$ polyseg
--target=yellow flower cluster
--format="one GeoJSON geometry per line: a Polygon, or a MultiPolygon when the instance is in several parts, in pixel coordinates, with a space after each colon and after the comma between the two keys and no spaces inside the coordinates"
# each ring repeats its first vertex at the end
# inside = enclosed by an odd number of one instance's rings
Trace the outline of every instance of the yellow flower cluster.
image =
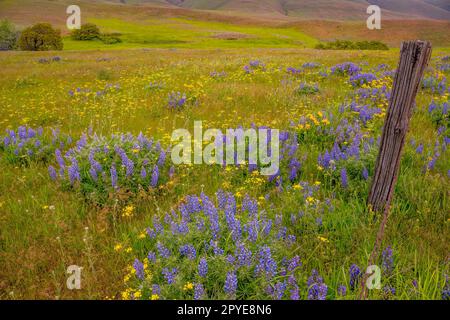
{"type": "Polygon", "coordinates": [[[125,207],[122,212],[122,217],[128,218],[133,216],[133,214],[135,207],[133,205],[129,205],[125,207]]]}
{"type": "Polygon", "coordinates": [[[193,290],[194,287],[193,283],[189,282],[188,282],[184,285],[183,289],[184,291],[188,291],[193,290]]]}
{"type": "Polygon", "coordinates": [[[330,121],[326,117],[320,110],[316,115],[310,113],[306,115],[305,120],[306,118],[306,123],[297,125],[299,126],[296,127],[301,130],[308,130],[312,128],[320,125],[325,126],[330,125],[330,121]]]}

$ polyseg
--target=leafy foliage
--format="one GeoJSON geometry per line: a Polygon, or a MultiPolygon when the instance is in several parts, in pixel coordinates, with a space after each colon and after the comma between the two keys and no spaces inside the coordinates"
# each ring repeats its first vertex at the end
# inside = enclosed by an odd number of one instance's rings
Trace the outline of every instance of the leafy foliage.
{"type": "Polygon", "coordinates": [[[7,50],[11,50],[15,49],[17,45],[17,41],[19,34],[15,29],[12,23],[7,20],[4,20],[0,21],[0,51],[7,50]]]}
{"type": "Polygon", "coordinates": [[[379,41],[357,41],[355,42],[347,40],[337,40],[333,42],[321,43],[317,44],[315,49],[328,50],[389,50],[389,47],[385,44],[379,41]]]}
{"type": "Polygon", "coordinates": [[[99,38],[100,38],[100,31],[98,27],[94,24],[90,23],[86,23],[88,24],[84,24],[79,28],[81,29],[76,29],[72,31],[71,36],[73,40],[85,41],[92,40],[99,38]]]}
{"type": "Polygon", "coordinates": [[[48,23],[38,23],[31,27],[25,29],[22,33],[19,39],[19,46],[21,50],[28,51],[38,51],[59,50],[63,50],[63,44],[61,36],[60,31],[55,29],[48,23]]]}

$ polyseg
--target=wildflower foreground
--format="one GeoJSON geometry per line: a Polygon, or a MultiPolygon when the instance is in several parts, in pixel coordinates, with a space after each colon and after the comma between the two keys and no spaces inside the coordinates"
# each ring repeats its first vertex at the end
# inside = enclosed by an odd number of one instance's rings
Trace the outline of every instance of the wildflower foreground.
{"type": "MultiPolygon", "coordinates": [[[[354,299],[358,297],[379,222],[376,215],[365,203],[375,163],[380,135],[395,72],[397,52],[319,52],[312,50],[257,50],[246,53],[230,50],[216,52],[206,60],[204,51],[187,50],[175,51],[154,49],[123,52],[96,52],[68,53],[56,58],[43,53],[6,55],[0,62],[5,71],[0,92],[3,107],[0,111],[0,169],[2,173],[0,195],[2,259],[2,296],[13,298],[211,299],[354,299]],[[260,176],[258,165],[173,165],[170,158],[172,130],[191,127],[197,119],[209,128],[272,128],[280,130],[280,170],[272,176],[260,176]],[[66,267],[73,264],[83,267],[82,291],[65,290],[66,267]],[[18,69],[19,62],[28,67],[18,69]]],[[[450,140],[449,117],[449,57],[438,49],[427,72],[418,97],[402,161],[400,174],[382,253],[376,263],[381,269],[381,290],[370,290],[369,297],[375,299],[449,299],[448,263],[449,217],[448,195],[450,172],[448,146],[450,140]]]]}

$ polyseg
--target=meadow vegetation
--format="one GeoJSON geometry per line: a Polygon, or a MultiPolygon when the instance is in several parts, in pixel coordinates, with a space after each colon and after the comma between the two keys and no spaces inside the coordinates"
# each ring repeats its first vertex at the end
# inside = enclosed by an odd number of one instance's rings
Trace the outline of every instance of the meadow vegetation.
{"type": "MultiPolygon", "coordinates": [[[[160,33],[160,47],[140,49],[40,52],[3,52],[0,56],[2,75],[0,82],[0,228],[0,294],[2,298],[213,299],[217,298],[322,299],[353,299],[358,297],[360,280],[372,249],[379,220],[365,205],[399,51],[330,51],[290,48],[262,48],[276,45],[273,38],[241,39],[247,49],[223,49],[219,39],[196,35],[196,46],[218,46],[214,49],[182,49],[167,26],[160,33]],[[202,120],[206,128],[268,127],[281,130],[282,154],[280,172],[270,177],[260,176],[256,167],[210,165],[172,166],[170,158],[171,132],[179,128],[192,129],[194,120],[202,120]],[[82,290],[66,290],[66,268],[73,264],[82,266],[82,290]]],[[[418,95],[381,255],[376,262],[382,270],[382,290],[370,290],[370,299],[448,299],[449,181],[448,49],[436,49],[418,95]]],[[[114,20],[94,20],[104,32],[122,32],[124,41],[119,47],[150,37],[146,28],[124,24],[118,29],[114,20]],[[142,32],[127,34],[126,29],[142,28],[142,32]]],[[[64,40],[66,48],[89,48],[91,41],[64,40]]],[[[175,20],[200,32],[198,23],[175,20]]],[[[293,40],[280,36],[280,46],[293,40]]],[[[249,27],[245,33],[263,32],[249,27]]]]}

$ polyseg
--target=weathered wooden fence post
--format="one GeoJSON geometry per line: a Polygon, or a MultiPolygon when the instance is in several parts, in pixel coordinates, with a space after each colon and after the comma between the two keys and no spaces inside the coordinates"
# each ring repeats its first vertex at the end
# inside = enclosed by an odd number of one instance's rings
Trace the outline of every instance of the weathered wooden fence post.
{"type": "Polygon", "coordinates": [[[408,41],[402,43],[400,55],[400,59],[394,81],[389,105],[381,139],[378,157],[376,163],[376,167],[368,199],[368,203],[374,211],[382,212],[385,207],[389,207],[393,194],[398,175],[401,156],[417,92],[427,65],[431,55],[431,43],[424,41],[408,41]]]}
{"type": "MultiPolygon", "coordinates": [[[[390,206],[396,183],[399,169],[401,156],[417,92],[427,65],[431,56],[431,43],[424,41],[408,41],[402,43],[400,54],[400,59],[396,73],[382,134],[379,151],[376,163],[375,172],[368,199],[368,204],[376,212],[383,212],[383,215],[372,252],[369,259],[368,266],[372,266],[378,254],[383,237],[389,214],[390,206]]],[[[361,284],[362,288],[360,299],[367,299],[368,291],[366,281],[369,275],[365,274],[362,279],[361,284]]]]}

